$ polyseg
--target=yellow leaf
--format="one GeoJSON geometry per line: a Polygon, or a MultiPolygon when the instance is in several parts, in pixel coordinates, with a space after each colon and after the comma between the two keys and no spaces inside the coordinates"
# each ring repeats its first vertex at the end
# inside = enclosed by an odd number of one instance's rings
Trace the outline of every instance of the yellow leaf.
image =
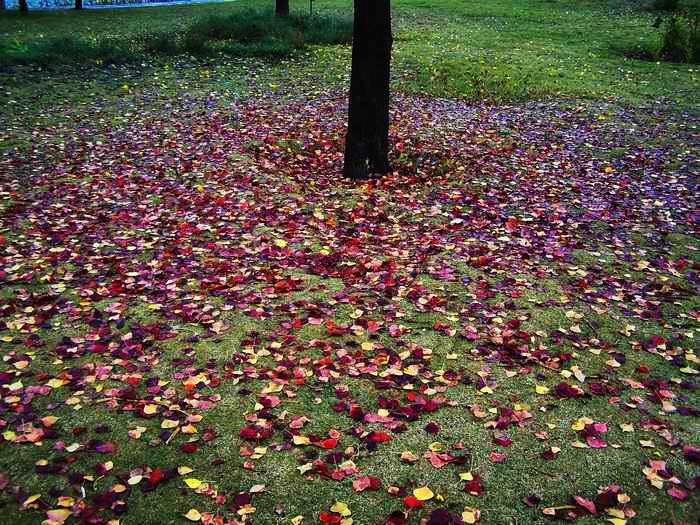
{"type": "Polygon", "coordinates": [[[193,478],[188,478],[184,480],[184,482],[188,487],[192,489],[196,489],[200,487],[201,486],[203,482],[197,479],[193,478]]]}
{"type": "Polygon", "coordinates": [[[430,451],[435,452],[439,452],[443,450],[445,445],[440,442],[433,442],[428,447],[430,451]]]}
{"type": "Polygon", "coordinates": [[[180,431],[186,434],[194,434],[198,432],[195,426],[191,424],[187,424],[189,425],[183,426],[180,431]]]}
{"type": "Polygon", "coordinates": [[[403,451],[400,456],[401,460],[408,462],[414,462],[418,460],[417,456],[413,453],[409,451],[403,451]]]}
{"type": "Polygon", "coordinates": [[[571,429],[575,431],[579,431],[584,429],[587,422],[584,418],[579,418],[571,425],[571,429]]]}
{"type": "Polygon", "coordinates": [[[143,479],[143,475],[135,475],[130,477],[127,481],[127,483],[131,486],[137,485],[143,479]]]}
{"type": "Polygon", "coordinates": [[[40,498],[42,496],[39,494],[35,494],[33,495],[28,497],[22,504],[22,506],[26,507],[34,502],[40,498]]]}
{"type": "Polygon", "coordinates": [[[157,413],[157,405],[153,404],[146,404],[143,409],[143,413],[147,415],[152,415],[157,413]]]}
{"type": "Polygon", "coordinates": [[[164,429],[170,429],[178,427],[179,423],[180,422],[176,420],[164,419],[161,424],[161,428],[164,429]]]}
{"type": "Polygon", "coordinates": [[[193,472],[193,469],[187,466],[179,466],[177,469],[179,475],[185,475],[190,473],[193,472]]]}
{"type": "Polygon", "coordinates": [[[627,522],[627,520],[618,518],[607,518],[607,521],[613,524],[614,525],[625,525],[627,522]]]}
{"type": "Polygon", "coordinates": [[[310,440],[308,437],[299,435],[294,435],[293,438],[293,443],[296,445],[306,445],[310,444],[310,440]]]}
{"type": "Polygon", "coordinates": [[[66,496],[62,496],[58,497],[57,503],[60,507],[64,507],[68,508],[74,506],[75,502],[74,498],[66,496]]]}
{"type": "Polygon", "coordinates": [[[347,504],[343,502],[337,501],[330,509],[331,511],[339,514],[344,517],[350,516],[351,512],[347,504]]]}
{"type": "Polygon", "coordinates": [[[291,519],[291,524],[294,525],[300,525],[303,523],[304,519],[305,518],[301,515],[299,515],[291,519]]]}
{"type": "Polygon", "coordinates": [[[253,506],[249,504],[248,504],[238,509],[237,513],[242,516],[249,514],[255,513],[257,509],[253,506]]]}
{"type": "Polygon", "coordinates": [[[430,488],[426,487],[421,487],[413,490],[413,494],[415,498],[421,501],[426,501],[432,499],[434,496],[434,494],[430,488]]]}
{"type": "Polygon", "coordinates": [[[309,471],[313,469],[313,464],[311,463],[307,463],[296,468],[299,470],[302,475],[309,471]]]}
{"type": "Polygon", "coordinates": [[[128,436],[133,439],[140,439],[143,433],[147,430],[146,427],[145,427],[138,426],[134,428],[127,431],[128,436]]]}
{"type": "Polygon", "coordinates": [[[201,515],[199,511],[195,509],[190,509],[185,515],[184,513],[184,517],[191,521],[195,522],[200,521],[201,517],[201,515]]]}
{"type": "Polygon", "coordinates": [[[471,481],[475,478],[473,478],[473,474],[470,472],[462,472],[464,473],[460,473],[459,476],[461,481],[471,481]]]}
{"type": "Polygon", "coordinates": [[[287,241],[280,239],[276,239],[274,242],[274,243],[277,247],[282,248],[286,247],[288,245],[287,241]]]}
{"type": "Polygon", "coordinates": [[[535,389],[536,393],[542,395],[549,393],[550,389],[547,387],[543,385],[537,385],[535,389]]]}
{"type": "Polygon", "coordinates": [[[48,519],[52,522],[61,524],[65,522],[68,517],[71,516],[72,512],[68,510],[64,509],[53,509],[47,511],[47,515],[48,519]]]}
{"type": "Polygon", "coordinates": [[[478,522],[480,518],[480,510],[475,508],[466,507],[462,514],[462,519],[465,523],[469,524],[473,524],[478,522]]]}
{"type": "Polygon", "coordinates": [[[365,351],[372,351],[374,348],[374,343],[370,342],[363,342],[361,345],[362,350],[365,351]]]}

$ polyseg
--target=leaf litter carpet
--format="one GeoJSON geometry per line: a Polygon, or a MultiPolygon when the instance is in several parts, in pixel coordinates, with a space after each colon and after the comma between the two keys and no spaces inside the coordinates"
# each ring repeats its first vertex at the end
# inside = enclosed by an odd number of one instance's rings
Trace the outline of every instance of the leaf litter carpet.
{"type": "Polygon", "coordinates": [[[102,131],[89,119],[75,120],[74,139],[62,145],[49,141],[52,129],[38,130],[33,148],[1,157],[0,280],[0,452],[5,458],[30,456],[31,463],[3,461],[0,482],[4,504],[46,523],[114,523],[134,512],[134,495],[179,490],[162,521],[217,523],[499,523],[482,502],[499,494],[498,480],[526,454],[533,476],[548,479],[590,454],[594,465],[614,464],[596,487],[563,485],[552,491],[521,479],[520,493],[501,502],[538,520],[592,518],[617,524],[661,520],[644,501],[677,508],[679,519],[691,520],[699,505],[700,467],[697,379],[699,366],[698,120],[657,110],[551,103],[491,107],[396,96],[392,112],[393,174],[366,183],[341,180],[345,98],[335,96],[287,99],[270,96],[221,108],[188,100],[166,112],[137,111],[127,128],[102,131]],[[294,509],[295,491],[312,482],[324,488],[311,508],[294,509]],[[288,477],[258,476],[260,462],[291,464],[288,477]]]}

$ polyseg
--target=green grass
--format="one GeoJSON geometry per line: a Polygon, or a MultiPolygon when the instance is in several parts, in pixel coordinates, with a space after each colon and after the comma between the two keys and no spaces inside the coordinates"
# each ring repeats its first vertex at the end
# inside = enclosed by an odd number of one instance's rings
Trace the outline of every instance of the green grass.
{"type": "MultiPolygon", "coordinates": [[[[662,31],[651,27],[656,15],[643,4],[626,0],[578,1],[575,7],[563,0],[529,0],[521,2],[506,0],[480,0],[474,2],[401,0],[393,2],[395,34],[394,70],[396,87],[412,93],[503,101],[549,97],[621,97],[630,101],[665,100],[684,107],[697,108],[700,74],[693,66],[637,60],[626,56],[636,48],[661,48],[662,31]]],[[[145,34],[155,35],[150,46],[168,51],[168,45],[158,34],[185,34],[193,22],[207,25],[206,18],[246,20],[240,14],[257,3],[244,0],[236,3],[128,10],[46,13],[31,13],[26,18],[14,13],[2,14],[0,41],[4,41],[5,59],[25,46],[46,46],[46,42],[65,36],[85,42],[95,39],[116,45],[118,49],[139,50],[139,39],[145,34]]],[[[323,52],[301,56],[287,72],[299,79],[317,72],[326,81],[336,82],[345,78],[349,55],[346,48],[330,48],[323,52]]],[[[318,14],[350,16],[351,3],[346,0],[321,0],[314,3],[318,14]]],[[[292,10],[301,18],[308,4],[301,0],[292,0],[292,10]]],[[[259,49],[260,53],[275,52],[275,46],[268,43],[259,49]]],[[[318,43],[332,43],[332,39],[317,34],[318,43]]],[[[91,58],[95,52],[89,46],[84,58],[91,58]]],[[[226,45],[218,45],[218,51],[226,51],[226,45]]],[[[235,46],[227,51],[240,52],[235,46]]]]}

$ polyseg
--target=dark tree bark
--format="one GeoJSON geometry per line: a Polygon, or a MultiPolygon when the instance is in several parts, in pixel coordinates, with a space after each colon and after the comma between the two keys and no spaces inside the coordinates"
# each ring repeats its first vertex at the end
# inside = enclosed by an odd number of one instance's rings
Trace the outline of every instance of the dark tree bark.
{"type": "Polygon", "coordinates": [[[75,9],[78,10],[82,10],[83,8],[83,0],[75,0],[75,9]]]}
{"type": "Polygon", "coordinates": [[[6,8],[5,0],[0,0],[0,10],[5,10],[6,8]]]}
{"type": "Polygon", "coordinates": [[[27,0],[19,0],[19,11],[24,13],[28,12],[28,5],[27,0]]]}
{"type": "Polygon", "coordinates": [[[276,0],[276,15],[281,16],[288,16],[289,14],[289,0],[276,0]]]}
{"type": "Polygon", "coordinates": [[[354,25],[351,80],[349,98],[348,127],[345,146],[344,175],[352,179],[364,179],[373,174],[385,174],[389,172],[388,149],[389,107],[390,93],[389,89],[392,40],[390,0],[354,0],[354,25]]]}

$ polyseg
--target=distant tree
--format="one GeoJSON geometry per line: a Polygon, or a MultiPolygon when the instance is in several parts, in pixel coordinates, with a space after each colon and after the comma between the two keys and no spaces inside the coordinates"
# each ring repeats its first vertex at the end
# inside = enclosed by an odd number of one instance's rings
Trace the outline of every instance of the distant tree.
{"type": "Polygon", "coordinates": [[[344,172],[345,177],[353,179],[365,179],[374,174],[387,174],[390,170],[388,158],[389,98],[390,68],[392,41],[390,0],[354,0],[354,27],[352,53],[352,66],[349,99],[348,127],[345,145],[344,172]]]}
{"type": "Polygon", "coordinates": [[[276,0],[276,15],[281,16],[288,16],[289,14],[289,0],[276,0]]]}
{"type": "Polygon", "coordinates": [[[6,9],[5,0],[0,0],[0,10],[4,10],[6,9]]]}
{"type": "Polygon", "coordinates": [[[75,0],[75,9],[78,10],[82,10],[83,8],[83,0],[75,0]]]}
{"type": "Polygon", "coordinates": [[[19,11],[24,13],[28,12],[28,4],[27,0],[19,0],[19,11]]]}

